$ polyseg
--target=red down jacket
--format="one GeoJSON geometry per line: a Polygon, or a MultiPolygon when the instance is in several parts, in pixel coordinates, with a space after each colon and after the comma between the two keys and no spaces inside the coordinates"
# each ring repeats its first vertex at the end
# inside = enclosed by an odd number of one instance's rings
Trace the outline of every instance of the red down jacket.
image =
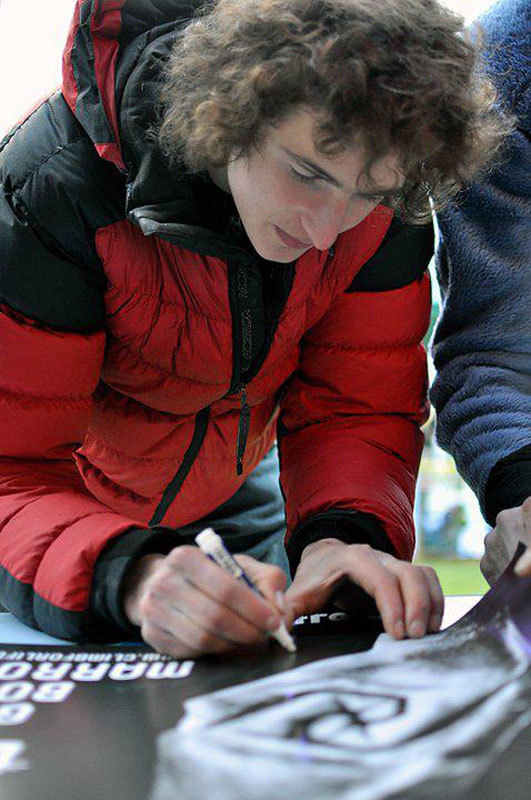
{"type": "Polygon", "coordinates": [[[331,252],[308,251],[296,263],[269,272],[269,304],[264,311],[264,265],[238,240],[217,229],[208,193],[216,191],[197,176],[171,172],[146,132],[153,110],[154,87],[179,25],[179,3],[145,3],[141,20],[128,0],[105,5],[79,0],[64,57],[64,86],[7,135],[0,147],[0,564],[1,601],[27,623],[59,636],[82,639],[95,635],[89,597],[95,564],[110,540],[134,529],[149,538],[159,526],[176,529],[206,514],[232,495],[272,446],[281,413],[281,480],[286,502],[288,539],[328,513],[364,514],[377,521],[398,557],[410,559],[413,549],[412,503],[422,440],[418,425],[426,419],[426,367],[422,339],[429,321],[430,295],[426,266],[431,250],[431,233],[392,221],[392,211],[380,205],[361,224],[340,236],[331,252]],[[240,473],[235,467],[238,430],[240,473]],[[247,404],[251,423],[245,437],[247,404]]]}

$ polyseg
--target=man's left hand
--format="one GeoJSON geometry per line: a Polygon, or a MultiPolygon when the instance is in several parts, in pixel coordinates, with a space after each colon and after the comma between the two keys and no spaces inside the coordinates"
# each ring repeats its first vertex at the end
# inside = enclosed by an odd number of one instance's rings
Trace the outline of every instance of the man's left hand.
{"type": "Polygon", "coordinates": [[[406,634],[414,638],[420,638],[428,632],[437,632],[441,626],[444,604],[442,591],[435,571],[429,566],[416,566],[366,545],[354,544],[350,545],[336,539],[329,538],[310,544],[305,548],[292,585],[286,593],[286,603],[291,613],[289,623],[300,616],[322,610],[331,599],[341,608],[348,611],[356,610],[356,596],[359,602],[359,587],[376,601],[386,632],[397,639],[402,639],[406,634]]]}

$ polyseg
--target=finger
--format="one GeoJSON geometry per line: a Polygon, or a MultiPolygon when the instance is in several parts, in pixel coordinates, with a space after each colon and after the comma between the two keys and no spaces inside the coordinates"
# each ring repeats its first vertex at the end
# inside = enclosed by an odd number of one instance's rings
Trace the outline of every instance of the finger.
{"type": "Polygon", "coordinates": [[[166,654],[176,659],[190,658],[194,659],[200,657],[202,653],[161,628],[150,620],[146,620],[142,623],[141,630],[142,639],[155,650],[160,653],[166,654]]]}
{"type": "Polygon", "coordinates": [[[531,497],[528,497],[522,505],[522,517],[524,529],[524,543],[531,547],[531,497]]]}
{"type": "Polygon", "coordinates": [[[522,508],[522,517],[524,529],[524,536],[522,540],[524,543],[528,545],[527,549],[520,558],[515,566],[515,571],[520,577],[531,576],[531,496],[524,501],[522,508]]]}
{"type": "Polygon", "coordinates": [[[525,531],[522,510],[521,506],[516,508],[504,509],[497,515],[494,533],[498,534],[504,540],[505,547],[511,559],[514,554],[518,539],[524,539],[525,535],[525,531]]]}
{"type": "Polygon", "coordinates": [[[234,612],[252,626],[263,631],[269,632],[278,629],[281,619],[276,609],[266,600],[262,598],[245,584],[226,572],[195,547],[182,547],[177,550],[172,551],[167,558],[171,560],[171,564],[178,573],[185,576],[186,580],[206,596],[234,612]]]}
{"type": "Polygon", "coordinates": [[[493,529],[485,537],[484,541],[485,551],[480,562],[480,569],[487,582],[492,586],[510,562],[510,556],[505,542],[501,534],[499,529],[493,529]]]}
{"type": "MultiPolygon", "coordinates": [[[[190,620],[196,627],[200,639],[195,639],[201,647],[212,651],[210,641],[204,641],[204,637],[211,637],[216,640],[221,638],[233,645],[246,645],[255,644],[265,639],[267,635],[265,631],[250,624],[230,608],[200,591],[186,579],[181,578],[182,586],[176,596],[176,610],[190,620]]],[[[175,608],[167,605],[170,612],[175,608]]]]}
{"type": "Polygon", "coordinates": [[[142,619],[141,632],[144,640],[159,650],[161,640],[167,646],[172,646],[172,653],[181,652],[184,647],[188,654],[201,654],[214,651],[222,642],[206,642],[201,636],[196,623],[182,612],[179,604],[184,604],[185,600],[179,588],[179,584],[183,580],[180,576],[172,574],[167,575],[163,574],[157,577],[143,596],[139,604],[141,619],[142,619]],[[176,640],[171,643],[168,638],[176,640]]]}
{"type": "Polygon", "coordinates": [[[222,652],[229,648],[234,648],[239,645],[256,644],[264,639],[266,634],[248,624],[232,612],[201,593],[183,578],[174,580],[174,590],[171,596],[157,594],[154,589],[142,600],[142,618],[164,630],[194,650],[203,653],[222,652]],[[180,580],[183,585],[181,589],[177,586],[180,580]]]}
{"type": "Polygon", "coordinates": [[[175,658],[197,658],[206,654],[228,652],[235,647],[222,639],[217,640],[198,637],[197,627],[182,614],[178,626],[178,636],[175,631],[175,620],[167,620],[163,611],[156,621],[152,619],[146,619],[143,623],[141,629],[142,639],[159,652],[165,653],[175,658]],[[167,623],[173,630],[166,629],[167,623]]]}
{"type": "Polygon", "coordinates": [[[530,515],[531,517],[531,496],[525,499],[522,505],[522,508],[524,515],[530,515]]]}
{"type": "Polygon", "coordinates": [[[285,595],[285,599],[287,610],[285,620],[286,625],[290,628],[294,621],[305,614],[307,609],[307,599],[306,592],[300,590],[300,588],[295,580],[291,586],[288,589],[285,595]]]}
{"type": "Polygon", "coordinates": [[[423,566],[419,568],[423,570],[429,586],[431,609],[428,626],[428,632],[437,632],[440,628],[444,612],[444,597],[441,585],[436,571],[431,566],[423,566]]]}
{"type": "Polygon", "coordinates": [[[285,572],[276,565],[261,563],[248,556],[242,555],[238,555],[234,558],[240,565],[257,588],[272,605],[276,607],[281,616],[285,616],[286,610],[285,590],[287,578],[285,572]]]}
{"type": "Polygon", "coordinates": [[[297,570],[292,583],[285,594],[285,598],[288,609],[287,618],[291,624],[299,617],[322,610],[335,593],[339,582],[349,582],[348,577],[343,573],[344,559],[338,559],[337,554],[333,553],[325,561],[324,566],[322,560],[316,560],[313,555],[302,560],[297,570]]]}
{"type": "Polygon", "coordinates": [[[531,548],[528,547],[522,555],[516,564],[514,570],[517,575],[521,577],[527,577],[531,576],[531,548]]]}
{"type": "Polygon", "coordinates": [[[379,560],[373,549],[363,544],[349,549],[348,565],[344,572],[347,576],[374,598],[381,616],[386,632],[398,639],[403,638],[405,630],[404,605],[400,583],[397,576],[379,560]]]}
{"type": "Polygon", "coordinates": [[[389,567],[398,575],[405,607],[405,624],[409,638],[421,638],[427,631],[431,612],[430,587],[425,572],[421,569],[407,562],[394,560],[396,562],[389,567]]]}

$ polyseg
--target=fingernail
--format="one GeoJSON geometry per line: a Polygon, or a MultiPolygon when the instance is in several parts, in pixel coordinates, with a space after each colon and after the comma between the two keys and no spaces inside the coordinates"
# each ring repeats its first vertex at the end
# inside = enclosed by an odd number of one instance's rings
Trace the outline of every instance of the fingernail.
{"type": "Polygon", "coordinates": [[[279,610],[283,614],[285,614],[287,609],[284,593],[280,591],[275,592],[275,596],[276,604],[279,610]]]}
{"type": "Polygon", "coordinates": [[[410,637],[415,638],[419,638],[423,636],[425,631],[425,627],[423,623],[419,620],[414,620],[408,627],[408,632],[410,637]]]}
{"type": "Polygon", "coordinates": [[[405,628],[404,623],[400,620],[395,623],[394,628],[394,634],[397,639],[401,639],[404,637],[405,633],[405,628]]]}
{"type": "Polygon", "coordinates": [[[531,553],[528,549],[521,557],[516,564],[514,568],[514,572],[521,577],[525,575],[531,575],[531,553]]]}

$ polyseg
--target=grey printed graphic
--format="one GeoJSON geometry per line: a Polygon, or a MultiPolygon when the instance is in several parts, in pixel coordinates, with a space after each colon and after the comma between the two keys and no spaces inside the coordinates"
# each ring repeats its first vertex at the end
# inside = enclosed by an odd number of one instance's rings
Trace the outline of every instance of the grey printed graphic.
{"type": "Polygon", "coordinates": [[[529,630],[531,583],[524,594],[519,583],[517,603],[511,602],[511,585],[502,584],[493,598],[492,592],[465,619],[443,633],[421,640],[397,642],[382,634],[369,652],[326,659],[270,677],[189,700],[185,705],[185,715],[176,728],[159,736],[157,774],[151,800],[201,800],[210,796],[220,800],[265,800],[283,796],[296,800],[373,800],[407,796],[408,800],[441,797],[450,800],[462,797],[464,790],[480,778],[496,754],[502,751],[531,720],[531,683],[529,630]]]}

